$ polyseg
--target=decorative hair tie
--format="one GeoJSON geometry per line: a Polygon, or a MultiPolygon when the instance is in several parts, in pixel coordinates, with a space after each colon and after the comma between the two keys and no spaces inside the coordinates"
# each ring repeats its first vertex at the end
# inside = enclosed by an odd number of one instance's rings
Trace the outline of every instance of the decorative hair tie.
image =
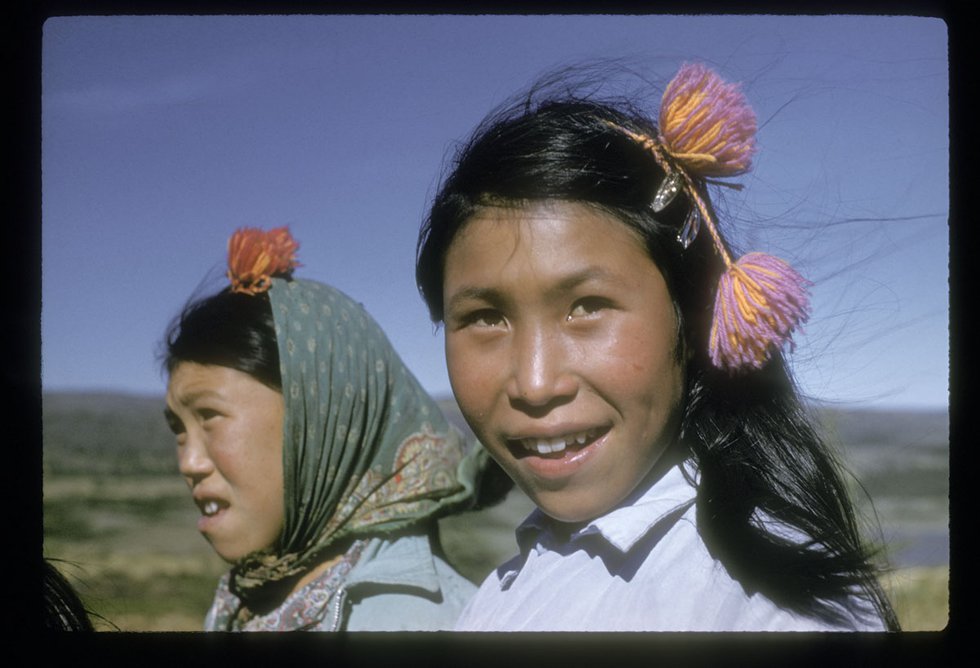
{"type": "Polygon", "coordinates": [[[811,284],[782,259],[762,253],[751,252],[734,261],[723,244],[711,212],[699,193],[705,181],[739,189],[741,185],[715,181],[711,177],[728,177],[748,172],[755,149],[756,117],[737,84],[727,84],[713,71],[701,64],[684,64],[665,89],[659,115],[659,133],[657,139],[610,123],[615,128],[648,149],[666,174],[651,203],[654,212],[664,210],[682,189],[693,203],[677,239],[686,250],[704,223],[726,267],[717,289],[709,341],[710,358],[716,367],[733,372],[747,367],[760,368],[770,357],[773,349],[792,342],[792,331],[808,318],[809,300],[806,289],[811,284]]]}
{"type": "Polygon", "coordinates": [[[231,283],[231,291],[252,295],[267,291],[271,286],[271,277],[289,277],[294,269],[299,266],[295,256],[299,246],[290,233],[287,226],[266,231],[256,228],[239,227],[228,241],[228,270],[227,275],[231,283]]]}

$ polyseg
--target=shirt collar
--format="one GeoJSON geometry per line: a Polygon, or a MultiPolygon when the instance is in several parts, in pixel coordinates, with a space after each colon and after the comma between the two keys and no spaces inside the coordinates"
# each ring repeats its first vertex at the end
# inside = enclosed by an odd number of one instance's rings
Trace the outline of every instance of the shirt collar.
{"type": "Polygon", "coordinates": [[[360,558],[348,576],[346,586],[348,590],[358,585],[370,584],[397,585],[422,589],[431,592],[438,592],[440,588],[439,577],[434,565],[428,537],[424,535],[406,535],[392,540],[372,539],[366,546],[360,558]]]}
{"type": "Polygon", "coordinates": [[[685,468],[692,479],[696,479],[692,462],[688,460],[672,466],[651,484],[646,481],[641,482],[636,491],[621,504],[604,515],[594,519],[577,528],[556,521],[536,508],[516,530],[516,538],[522,554],[546,541],[556,538],[561,534],[567,535],[567,540],[572,541],[585,536],[597,535],[622,553],[626,553],[642,538],[663,521],[677,516],[678,511],[691,505],[695,500],[696,488],[685,475],[685,468]]]}

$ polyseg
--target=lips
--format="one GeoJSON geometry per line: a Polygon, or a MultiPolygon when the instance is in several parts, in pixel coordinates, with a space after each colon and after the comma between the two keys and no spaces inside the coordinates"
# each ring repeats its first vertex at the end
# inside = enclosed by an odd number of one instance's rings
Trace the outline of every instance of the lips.
{"type": "Polygon", "coordinates": [[[534,485],[541,485],[547,488],[557,485],[564,485],[589,465],[604,447],[611,430],[611,426],[585,428],[571,428],[541,432],[540,435],[518,437],[506,441],[507,448],[516,469],[510,473],[519,477],[529,476],[537,481],[534,485]]]}
{"type": "Polygon", "coordinates": [[[200,493],[194,493],[193,498],[194,502],[198,507],[201,513],[206,516],[211,516],[216,514],[221,510],[230,504],[218,497],[200,493]]]}
{"type": "Polygon", "coordinates": [[[538,435],[509,438],[506,442],[512,456],[518,459],[544,459],[553,460],[571,457],[588,448],[608,433],[609,426],[601,427],[573,428],[554,430],[550,434],[545,432],[538,435]]]}
{"type": "Polygon", "coordinates": [[[197,522],[199,531],[204,532],[213,527],[215,521],[229,505],[227,502],[219,498],[202,495],[194,495],[194,501],[199,509],[201,516],[197,522]]]}
{"type": "MultiPolygon", "coordinates": [[[[595,428],[549,437],[532,437],[516,439],[510,442],[532,455],[545,456],[561,455],[568,449],[579,449],[594,441],[607,430],[602,428],[595,428]]],[[[515,455],[520,456],[519,450],[515,455]]]]}

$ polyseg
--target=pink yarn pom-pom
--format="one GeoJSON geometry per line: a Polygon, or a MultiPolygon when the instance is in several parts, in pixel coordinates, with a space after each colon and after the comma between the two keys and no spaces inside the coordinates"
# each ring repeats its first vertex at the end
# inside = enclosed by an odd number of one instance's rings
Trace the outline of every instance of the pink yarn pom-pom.
{"type": "Polygon", "coordinates": [[[808,318],[809,311],[808,282],[783,260],[764,253],[753,252],[742,257],[722,275],[717,291],[709,344],[710,357],[716,367],[733,371],[747,367],[760,368],[771,357],[772,350],[791,340],[792,331],[808,318]]]}
{"type": "Polygon", "coordinates": [[[725,83],[723,79],[703,64],[684,64],[668,85],[664,93],[659,116],[661,142],[672,156],[683,164],[690,173],[705,177],[731,176],[746,172],[751,166],[751,158],[755,149],[756,117],[737,84],[725,83]]]}

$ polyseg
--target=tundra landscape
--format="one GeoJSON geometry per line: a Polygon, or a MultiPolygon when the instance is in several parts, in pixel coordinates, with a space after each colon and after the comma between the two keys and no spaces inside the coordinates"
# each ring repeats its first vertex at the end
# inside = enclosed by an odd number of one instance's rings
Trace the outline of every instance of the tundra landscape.
{"type": "MultiPolygon", "coordinates": [[[[198,513],[176,469],[173,440],[163,420],[163,397],[83,393],[46,393],[43,397],[43,488],[44,556],[53,561],[79,592],[99,631],[200,631],[218,577],[228,568],[194,529],[198,513]]],[[[853,492],[863,514],[877,514],[890,570],[883,580],[906,631],[942,630],[948,622],[949,557],[949,432],[947,411],[890,412],[822,407],[817,409],[828,436],[855,477],[853,492]]],[[[441,521],[441,535],[449,559],[475,583],[515,551],[513,529],[532,507],[526,496],[514,489],[499,506],[441,521]]],[[[440,402],[449,419],[466,430],[454,402],[440,402]]]]}

